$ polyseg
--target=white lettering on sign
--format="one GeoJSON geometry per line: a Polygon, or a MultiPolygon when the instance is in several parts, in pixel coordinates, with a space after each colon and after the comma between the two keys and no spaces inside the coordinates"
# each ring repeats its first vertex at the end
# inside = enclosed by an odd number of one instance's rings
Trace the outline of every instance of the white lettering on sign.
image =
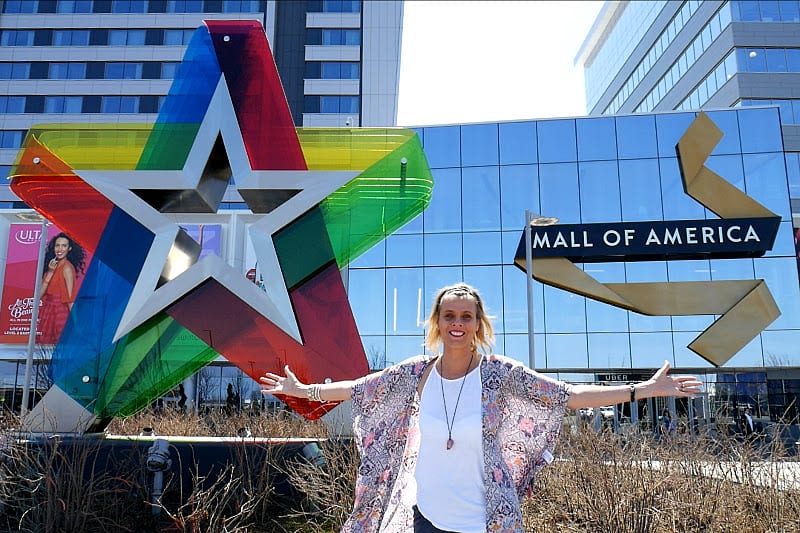
{"type": "Polygon", "coordinates": [[[665,228],[662,235],[657,233],[656,229],[651,228],[645,242],[645,246],[657,245],[708,244],[721,244],[727,242],[737,243],[751,241],[762,242],[753,226],[749,225],[742,237],[743,228],[737,225],[733,225],[727,228],[721,226],[716,228],[712,227],[685,227],[682,232],[679,228],[665,228]]]}

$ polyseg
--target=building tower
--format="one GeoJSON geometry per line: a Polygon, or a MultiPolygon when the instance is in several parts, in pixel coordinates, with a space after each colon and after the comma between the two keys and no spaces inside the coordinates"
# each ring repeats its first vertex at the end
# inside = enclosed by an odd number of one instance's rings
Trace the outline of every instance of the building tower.
{"type": "MultiPolygon", "coordinates": [[[[800,151],[800,3],[796,1],[734,0],[692,0],[683,2],[667,1],[643,2],[606,2],[577,54],[576,62],[585,68],[587,111],[590,115],[602,115],[762,105],[776,105],[780,107],[784,144],[787,153],[800,151]]],[[[793,212],[796,218],[800,212],[800,169],[796,152],[787,155],[793,212]]]]}
{"type": "MultiPolygon", "coordinates": [[[[206,19],[257,19],[265,26],[296,126],[393,126],[396,122],[403,3],[399,1],[319,0],[8,0],[0,3],[0,177],[5,178],[30,124],[56,122],[153,122],[194,30],[206,19]]],[[[24,207],[7,187],[0,187],[0,208],[24,207]]]]}

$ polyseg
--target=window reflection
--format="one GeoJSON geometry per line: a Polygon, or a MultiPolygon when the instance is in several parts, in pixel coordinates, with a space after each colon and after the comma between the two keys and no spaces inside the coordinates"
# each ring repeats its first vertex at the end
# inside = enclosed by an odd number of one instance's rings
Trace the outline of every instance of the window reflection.
{"type": "Polygon", "coordinates": [[[381,269],[351,269],[349,273],[348,297],[359,332],[363,335],[385,335],[384,318],[385,306],[384,302],[385,288],[385,271],[381,269]]]}
{"type": "Polygon", "coordinates": [[[755,277],[764,280],[769,288],[778,307],[781,311],[781,315],[766,329],[772,330],[795,328],[800,328],[800,284],[797,277],[791,274],[791,267],[797,265],[796,259],[790,258],[763,258],[754,260],[755,268],[755,277]]]}
{"type": "Polygon", "coordinates": [[[386,244],[386,262],[388,267],[415,267],[423,265],[423,235],[405,234],[392,234],[384,241],[386,244]]]}
{"type": "Polygon", "coordinates": [[[540,163],[545,163],[568,162],[577,160],[576,134],[575,131],[575,120],[550,120],[538,122],[538,134],[537,139],[539,159],[540,163]]]}
{"type": "Polygon", "coordinates": [[[500,199],[499,170],[497,166],[489,167],[474,167],[462,169],[462,197],[463,231],[490,230],[500,230],[500,199]]]}
{"type": "Polygon", "coordinates": [[[660,368],[666,359],[674,366],[672,339],[672,334],[669,332],[649,332],[647,333],[630,333],[630,339],[632,363],[634,367],[643,368],[660,368]]]}
{"type": "Polygon", "coordinates": [[[424,128],[424,147],[427,159],[429,164],[432,169],[449,167],[459,167],[461,162],[460,145],[460,128],[457,126],[448,126],[444,127],[424,128]]]}
{"type": "Polygon", "coordinates": [[[431,201],[428,207],[423,213],[423,225],[425,232],[461,231],[461,171],[458,167],[451,169],[432,169],[434,184],[431,197],[431,201]]]}
{"type": "Polygon", "coordinates": [[[586,368],[588,364],[587,341],[586,334],[546,334],[546,363],[549,368],[586,368]]]}
{"type": "Polygon", "coordinates": [[[627,333],[591,333],[587,335],[589,356],[589,366],[593,368],[632,368],[631,360],[629,339],[627,333]]]}
{"type": "Polygon", "coordinates": [[[606,160],[616,160],[617,156],[617,144],[615,122],[613,118],[593,118],[591,119],[576,119],[576,125],[578,157],[579,161],[606,160]]]}
{"type": "Polygon", "coordinates": [[[424,321],[428,318],[424,311],[423,268],[392,268],[386,270],[386,309],[378,315],[386,317],[386,332],[391,335],[417,335],[422,334],[424,321]]]}
{"type": "Polygon", "coordinates": [[[500,197],[502,230],[516,230],[524,227],[525,221],[525,209],[535,212],[539,212],[539,188],[538,165],[500,166],[500,197]]]}
{"type": "Polygon", "coordinates": [[[596,161],[594,162],[581,162],[578,167],[580,192],[581,219],[582,223],[622,222],[619,186],[619,179],[617,161],[596,161]]]}
{"type": "Polygon", "coordinates": [[[501,254],[501,232],[486,232],[466,233],[463,234],[463,265],[500,265],[503,261],[501,254]]]}
{"type": "Polygon", "coordinates": [[[497,165],[499,161],[498,148],[498,124],[476,124],[474,125],[466,125],[461,127],[461,164],[466,167],[474,166],[497,165]]]}
{"type": "Polygon", "coordinates": [[[660,114],[655,116],[656,124],[657,144],[659,157],[675,157],[676,153],[676,146],[679,140],[696,117],[694,113],[678,113],[676,114],[660,114]]]}
{"type": "Polygon", "coordinates": [[[502,276],[503,272],[501,266],[464,266],[464,281],[475,287],[480,291],[486,311],[492,318],[493,324],[495,329],[495,333],[499,334],[503,333],[504,315],[503,303],[502,276]]]}
{"type": "Polygon", "coordinates": [[[783,145],[777,108],[753,109],[743,108],[736,111],[741,129],[742,152],[775,152],[783,150],[783,145]]]}
{"type": "Polygon", "coordinates": [[[425,266],[441,266],[452,265],[454,266],[463,264],[462,249],[462,233],[440,233],[436,234],[424,234],[424,262],[425,266]]]}
{"type": "Polygon", "coordinates": [[[791,210],[786,189],[786,182],[785,163],[782,153],[771,153],[769,154],[746,154],[742,156],[744,165],[745,179],[747,194],[770,210],[779,215],[785,220],[791,219],[791,210]]]}
{"type": "Polygon", "coordinates": [[[544,308],[546,328],[547,333],[558,333],[581,332],[586,331],[585,298],[563,290],[545,285],[544,290],[545,304],[544,308]]]}
{"type": "Polygon", "coordinates": [[[541,164],[539,171],[541,214],[557,217],[562,224],[580,223],[580,198],[578,184],[577,163],[560,163],[558,164],[541,164]]]}
{"type": "Polygon", "coordinates": [[[538,162],[537,151],[537,131],[536,122],[511,122],[499,124],[499,151],[500,163],[504,165],[534,163],[538,162]]]}
{"type": "Polygon", "coordinates": [[[644,158],[653,158],[658,156],[656,137],[655,116],[637,115],[631,116],[617,117],[616,121],[618,152],[620,159],[644,158]]]}
{"type": "Polygon", "coordinates": [[[639,160],[619,160],[620,189],[622,206],[622,216],[624,221],[638,221],[661,220],[663,216],[658,160],[654,159],[643,159],[639,160]]]}

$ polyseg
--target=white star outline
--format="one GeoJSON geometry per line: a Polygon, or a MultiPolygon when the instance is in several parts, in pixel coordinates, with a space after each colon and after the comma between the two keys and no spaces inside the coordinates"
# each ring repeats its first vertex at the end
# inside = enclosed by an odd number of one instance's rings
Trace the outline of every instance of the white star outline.
{"type": "Polygon", "coordinates": [[[215,280],[264,317],[302,344],[302,339],[278,259],[273,240],[274,234],[317,205],[328,196],[360,174],[360,170],[336,171],[256,171],[251,167],[224,74],[219,81],[182,169],[172,171],[148,170],[112,171],[75,169],[74,173],[154,234],[154,238],[114,336],[115,342],[211,278],[215,280]],[[196,189],[218,135],[222,137],[237,189],[281,190],[292,189],[300,191],[250,226],[248,232],[259,264],[264,271],[265,292],[216,255],[208,255],[190,266],[176,277],[156,288],[168,256],[181,230],[177,222],[168,215],[160,212],[133,193],[131,189],[196,189]]]}

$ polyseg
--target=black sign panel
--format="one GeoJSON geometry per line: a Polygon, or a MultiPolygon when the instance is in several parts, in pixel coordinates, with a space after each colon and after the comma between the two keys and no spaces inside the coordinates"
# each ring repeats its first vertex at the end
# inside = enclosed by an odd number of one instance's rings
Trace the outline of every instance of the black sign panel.
{"type": "MultiPolygon", "coordinates": [[[[531,230],[532,258],[564,257],[574,262],[599,262],[748,257],[759,257],[772,248],[780,223],[778,216],[757,218],[662,221],[624,223],[572,224],[568,225],[532,226],[531,230]]],[[[524,261],[526,257],[524,230],[515,257],[516,261],[524,261]]]]}

